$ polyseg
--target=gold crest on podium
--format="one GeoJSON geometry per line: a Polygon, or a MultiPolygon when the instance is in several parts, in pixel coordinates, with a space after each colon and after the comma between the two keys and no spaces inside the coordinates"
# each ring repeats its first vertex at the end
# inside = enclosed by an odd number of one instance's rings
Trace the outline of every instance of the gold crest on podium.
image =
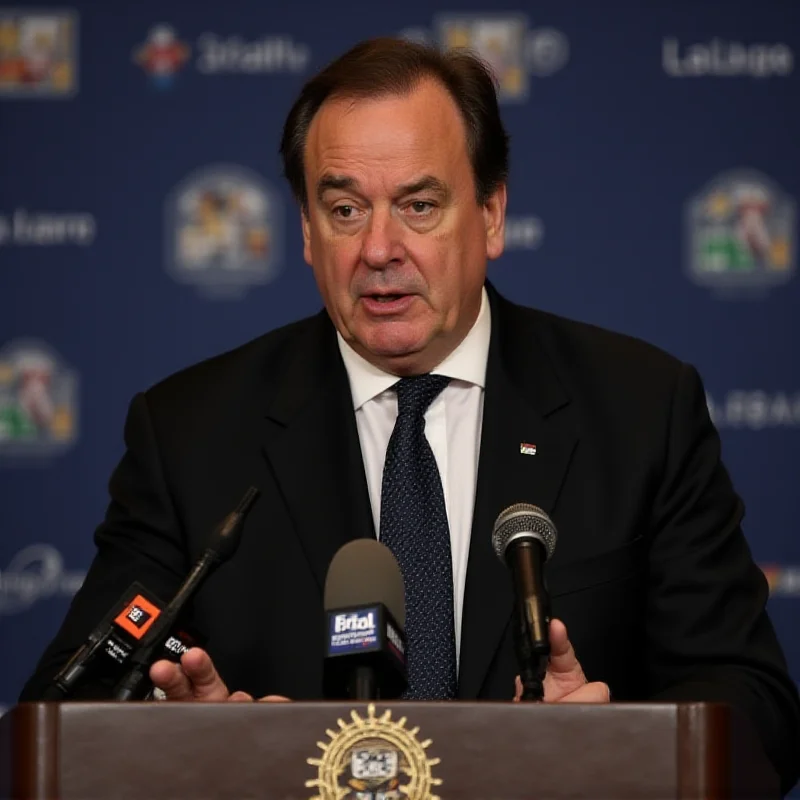
{"type": "Polygon", "coordinates": [[[405,716],[393,722],[390,709],[376,717],[374,704],[369,704],[367,717],[362,718],[355,710],[351,711],[352,723],[338,719],[339,730],[327,730],[330,741],[317,743],[323,754],[321,758],[308,758],[308,764],[318,769],[318,778],[306,781],[306,787],[316,789],[317,793],[310,800],[400,800],[407,797],[416,800],[441,800],[432,789],[442,784],[441,779],[432,777],[432,768],[441,761],[437,758],[428,758],[426,751],[432,740],[417,740],[418,727],[407,729],[405,716]]]}

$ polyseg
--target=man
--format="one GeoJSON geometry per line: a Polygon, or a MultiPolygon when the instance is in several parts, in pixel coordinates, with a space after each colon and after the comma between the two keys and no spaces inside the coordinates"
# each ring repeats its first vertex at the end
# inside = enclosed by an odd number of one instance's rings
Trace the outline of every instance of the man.
{"type": "Polygon", "coordinates": [[[718,437],[707,414],[701,383],[694,369],[639,341],[511,304],[485,282],[486,262],[503,254],[508,149],[491,78],[476,59],[394,40],[376,40],[358,45],[309,82],[287,118],[282,147],[286,173],[300,204],[305,260],[312,266],[326,310],[172,377],[133,400],[126,425],[127,452],[111,480],[111,507],[96,534],[98,554],[61,630],[22,695],[32,700],[134,578],[168,598],[201,550],[208,532],[252,483],[262,491],[235,558],[211,577],[194,602],[194,620],[209,637],[208,651],[194,649],[177,665],[159,661],[150,674],[169,699],[241,700],[320,697],[323,630],[322,587],[332,555],[350,538],[376,535],[396,553],[406,583],[411,697],[512,698],[517,671],[510,625],[513,598],[508,572],[491,551],[489,531],[499,512],[516,502],[533,502],[551,515],[560,532],[555,554],[546,567],[555,618],[545,701],[621,700],[728,701],[751,720],[786,788],[796,780],[800,703],[766,613],[767,582],[753,563],[739,525],[743,511],[720,460],[718,437]]]}

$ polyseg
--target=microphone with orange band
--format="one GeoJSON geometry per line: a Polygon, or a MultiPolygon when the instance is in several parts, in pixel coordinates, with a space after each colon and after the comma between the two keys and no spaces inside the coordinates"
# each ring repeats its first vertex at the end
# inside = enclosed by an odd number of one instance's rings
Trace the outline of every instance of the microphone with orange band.
{"type": "Polygon", "coordinates": [[[113,698],[121,700],[144,699],[151,690],[147,675],[149,665],[160,658],[178,661],[183,652],[205,642],[196,631],[176,626],[189,599],[213,570],[233,555],[237,549],[245,518],[261,493],[252,486],[237,507],[217,526],[203,554],[172,600],[167,604],[139,583],[135,581],[91,633],[86,641],[57,674],[43,696],[44,701],[65,701],[86,679],[115,679],[124,665],[132,665],[121,680],[117,680],[113,698]]]}
{"type": "Polygon", "coordinates": [[[171,630],[188,601],[213,570],[232,556],[238,547],[245,520],[261,493],[256,488],[250,487],[235,510],[228,515],[215,529],[204,552],[174,597],[161,613],[146,622],[146,630],[142,631],[140,644],[131,655],[129,662],[131,666],[128,672],[117,685],[112,699],[123,701],[142,699],[150,688],[148,675],[150,665],[158,659],[171,630]]]}

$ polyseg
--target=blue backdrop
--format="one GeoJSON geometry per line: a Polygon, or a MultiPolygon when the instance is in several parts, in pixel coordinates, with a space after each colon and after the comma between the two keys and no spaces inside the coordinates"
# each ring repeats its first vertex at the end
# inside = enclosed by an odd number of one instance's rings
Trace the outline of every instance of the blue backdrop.
{"type": "Polygon", "coordinates": [[[399,4],[295,2],[279,8],[243,0],[200,4],[174,0],[127,3],[83,0],[68,7],[22,3],[0,8],[0,610],[0,704],[10,705],[57,626],[93,554],[91,533],[105,511],[107,478],[122,452],[122,423],[132,393],[187,365],[319,309],[318,294],[302,255],[298,214],[281,176],[277,148],[283,119],[305,78],[357,41],[378,34],[396,34],[478,49],[497,69],[505,121],[512,137],[508,253],[489,269],[496,286],[515,300],[646,338],[699,367],[730,470],[747,507],[746,535],[771,584],[770,610],[796,679],[800,680],[800,543],[796,533],[800,398],[796,199],[800,196],[800,5],[790,0],[647,3],[543,0],[497,11],[487,0],[432,6],[422,0],[399,4]]]}

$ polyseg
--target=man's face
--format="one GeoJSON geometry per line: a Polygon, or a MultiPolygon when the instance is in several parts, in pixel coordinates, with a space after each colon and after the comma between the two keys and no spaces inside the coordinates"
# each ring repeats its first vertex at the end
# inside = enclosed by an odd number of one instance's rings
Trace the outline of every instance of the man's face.
{"type": "Polygon", "coordinates": [[[338,99],[325,102],[310,126],[305,153],[305,174],[309,212],[303,216],[304,258],[311,266],[327,309],[339,332],[361,356],[385,371],[404,376],[429,371],[458,346],[473,324],[479,312],[487,259],[502,254],[506,197],[504,185],[495,192],[484,207],[479,205],[462,119],[454,101],[440,84],[428,79],[407,95],[365,99],[338,99]]]}

